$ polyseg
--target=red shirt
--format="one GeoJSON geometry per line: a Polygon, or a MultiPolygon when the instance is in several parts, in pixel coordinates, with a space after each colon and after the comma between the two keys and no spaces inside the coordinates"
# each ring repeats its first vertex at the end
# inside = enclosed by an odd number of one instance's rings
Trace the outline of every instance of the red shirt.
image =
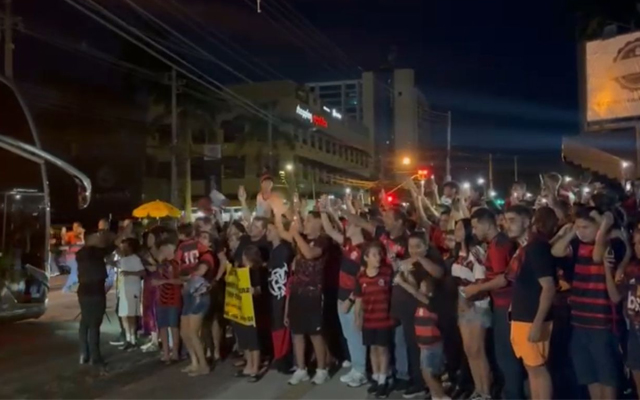
{"type": "Polygon", "coordinates": [[[443,230],[438,226],[433,225],[430,231],[430,241],[440,252],[442,254],[446,253],[448,249],[446,247],[446,236],[443,230]]]}
{"type": "Polygon", "coordinates": [[[350,297],[354,290],[356,285],[356,278],[360,270],[362,255],[362,246],[356,246],[347,241],[343,247],[343,252],[340,263],[339,282],[338,296],[339,300],[346,300],[350,297]]]}
{"type": "Polygon", "coordinates": [[[356,298],[361,299],[363,314],[363,328],[368,329],[386,329],[394,326],[394,321],[390,315],[390,307],[392,276],[393,270],[389,267],[381,267],[376,276],[368,276],[366,270],[362,270],[357,276],[354,294],[356,298]]]}
{"type": "Polygon", "coordinates": [[[203,254],[210,251],[196,239],[188,239],[179,243],[175,256],[175,260],[179,263],[181,273],[185,271],[190,272],[196,268],[203,254]]]}
{"type": "MultiPolygon", "coordinates": [[[[179,307],[181,306],[181,297],[182,285],[178,284],[165,283],[159,286],[158,293],[158,303],[160,306],[179,307]]],[[[162,280],[175,279],[179,279],[180,275],[180,271],[178,263],[174,261],[167,261],[159,265],[158,271],[162,280]]]]}
{"type": "MultiPolygon", "coordinates": [[[[514,242],[509,239],[505,234],[501,232],[492,239],[488,246],[485,262],[486,272],[486,280],[491,281],[496,277],[506,272],[510,261],[515,252],[516,247],[514,242]]],[[[509,286],[491,291],[490,295],[493,301],[494,307],[509,307],[511,300],[511,288],[509,286]]]]}

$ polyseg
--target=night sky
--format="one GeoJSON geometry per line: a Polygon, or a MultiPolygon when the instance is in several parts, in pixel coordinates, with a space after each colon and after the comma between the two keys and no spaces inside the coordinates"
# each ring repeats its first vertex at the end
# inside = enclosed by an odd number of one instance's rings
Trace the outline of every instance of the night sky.
{"type": "MultiPolygon", "coordinates": [[[[559,163],[561,136],[579,133],[577,59],[578,14],[599,13],[606,2],[589,0],[578,1],[544,0],[523,3],[506,0],[479,1],[423,0],[262,0],[263,13],[257,14],[254,0],[134,0],[140,5],[239,72],[253,80],[283,77],[303,82],[310,81],[357,78],[362,70],[376,69],[386,62],[390,53],[394,51],[396,68],[415,68],[419,87],[436,110],[453,112],[453,146],[460,153],[485,154],[493,152],[498,158],[516,153],[523,157],[543,152],[559,163]],[[191,21],[187,25],[177,16],[181,5],[197,16],[211,29],[209,39],[202,35],[203,30],[191,21]],[[220,40],[228,49],[230,45],[223,38],[229,38],[249,53],[251,58],[241,55],[239,50],[226,51],[210,39],[220,40]],[[335,45],[329,43],[293,11],[303,16],[335,45]],[[252,63],[253,69],[233,57],[238,54],[252,63]]],[[[54,14],[41,13],[45,1],[23,0],[18,10],[31,27],[58,32],[65,37],[122,57],[122,50],[115,36],[82,15],[62,0],[46,1],[46,7],[54,14]]],[[[54,69],[56,64],[61,72],[95,80],[95,70],[70,65],[68,58],[54,56],[47,68],[54,69]]],[[[143,29],[149,26],[121,0],[100,0],[99,2],[143,29]]],[[[33,59],[24,53],[47,46],[25,37],[17,39],[17,63],[25,65],[33,59]]],[[[238,80],[214,64],[189,58],[224,83],[238,80]]],[[[444,129],[435,127],[432,140],[436,148],[444,144],[444,129]]],[[[34,75],[32,64],[23,70],[24,75],[34,75]]],[[[47,51],[62,54],[49,46],[47,51]]],[[[104,73],[113,78],[114,71],[104,73]]]]}

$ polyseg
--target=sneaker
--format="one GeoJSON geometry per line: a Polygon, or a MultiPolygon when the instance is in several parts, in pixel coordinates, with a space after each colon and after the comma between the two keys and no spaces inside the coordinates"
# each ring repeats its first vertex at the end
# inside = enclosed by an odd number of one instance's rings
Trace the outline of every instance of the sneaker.
{"type": "Polygon", "coordinates": [[[116,339],[110,341],[109,344],[111,345],[118,346],[122,346],[126,343],[126,339],[124,335],[120,334],[116,339]]]}
{"type": "Polygon", "coordinates": [[[389,386],[388,382],[383,383],[385,384],[378,384],[377,389],[375,393],[375,397],[379,399],[387,398],[389,395],[390,389],[389,391],[389,386]]]}
{"type": "Polygon", "coordinates": [[[296,369],[291,378],[289,379],[288,384],[294,386],[300,384],[301,382],[305,382],[310,380],[310,378],[306,369],[296,369]]]}
{"type": "Polygon", "coordinates": [[[423,398],[426,394],[426,392],[424,388],[419,386],[413,385],[406,389],[402,396],[403,398],[407,399],[411,399],[419,397],[423,398]]]}
{"type": "Polygon", "coordinates": [[[324,383],[329,380],[329,374],[327,370],[325,369],[317,369],[312,381],[313,384],[320,385],[324,383]]]}
{"type": "Polygon", "coordinates": [[[358,373],[354,370],[352,368],[348,373],[344,374],[340,377],[340,382],[347,384],[351,381],[354,375],[354,374],[358,373]]]}
{"type": "Polygon", "coordinates": [[[473,392],[469,398],[469,400],[483,400],[484,398],[484,396],[477,392],[473,392]]]}
{"type": "Polygon", "coordinates": [[[123,345],[125,346],[120,347],[120,350],[124,351],[128,351],[133,349],[136,348],[136,345],[132,343],[128,342],[123,345]]]}
{"type": "Polygon", "coordinates": [[[355,370],[352,376],[351,375],[351,380],[346,384],[350,387],[356,388],[365,385],[368,381],[368,380],[365,375],[362,374],[356,371],[355,370]]]}
{"type": "Polygon", "coordinates": [[[367,393],[372,394],[376,393],[378,389],[378,385],[379,386],[377,382],[373,381],[367,390],[367,393]]]}
{"type": "Polygon", "coordinates": [[[342,368],[350,368],[352,367],[352,363],[348,360],[344,360],[342,364],[342,368]]]}
{"type": "Polygon", "coordinates": [[[408,380],[400,379],[394,379],[393,384],[393,391],[397,391],[404,392],[410,387],[409,381],[408,380]]]}

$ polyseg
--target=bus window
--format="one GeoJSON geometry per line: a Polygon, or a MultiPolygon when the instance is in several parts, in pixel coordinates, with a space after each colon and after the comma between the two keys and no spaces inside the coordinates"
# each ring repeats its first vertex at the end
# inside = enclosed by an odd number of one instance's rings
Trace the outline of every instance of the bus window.
{"type": "MultiPolygon", "coordinates": [[[[47,231],[48,212],[44,194],[44,184],[40,164],[0,147],[0,195],[1,209],[0,220],[1,254],[0,265],[18,270],[27,265],[44,270],[48,254],[47,231]]],[[[34,146],[35,141],[26,117],[16,95],[10,87],[0,82],[0,134],[34,146]]]]}

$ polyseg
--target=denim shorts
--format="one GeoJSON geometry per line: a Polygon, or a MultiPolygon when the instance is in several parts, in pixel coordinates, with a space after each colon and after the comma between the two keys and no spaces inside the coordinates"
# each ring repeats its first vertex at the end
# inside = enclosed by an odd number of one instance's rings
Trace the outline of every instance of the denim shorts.
{"type": "Polygon", "coordinates": [[[472,305],[468,309],[458,312],[458,321],[459,325],[476,324],[480,325],[483,328],[487,329],[491,327],[492,316],[490,307],[483,307],[472,305]]]}
{"type": "Polygon", "coordinates": [[[621,360],[617,337],[611,330],[603,329],[593,329],[574,326],[570,344],[571,354],[578,383],[582,385],[588,385],[596,383],[602,384],[607,386],[616,387],[619,382],[619,375],[621,360]]]}
{"type": "Polygon", "coordinates": [[[158,305],[156,311],[156,315],[157,319],[158,329],[167,328],[178,328],[180,320],[180,308],[175,306],[168,306],[158,305]]]}
{"type": "Polygon", "coordinates": [[[183,301],[182,314],[183,316],[194,315],[204,315],[209,309],[211,299],[208,293],[200,296],[195,296],[192,294],[187,292],[183,294],[183,301]]]}
{"type": "Polygon", "coordinates": [[[444,372],[445,362],[443,346],[442,342],[441,342],[428,347],[422,347],[420,350],[420,363],[422,370],[427,372],[431,375],[439,375],[444,372]]]}

